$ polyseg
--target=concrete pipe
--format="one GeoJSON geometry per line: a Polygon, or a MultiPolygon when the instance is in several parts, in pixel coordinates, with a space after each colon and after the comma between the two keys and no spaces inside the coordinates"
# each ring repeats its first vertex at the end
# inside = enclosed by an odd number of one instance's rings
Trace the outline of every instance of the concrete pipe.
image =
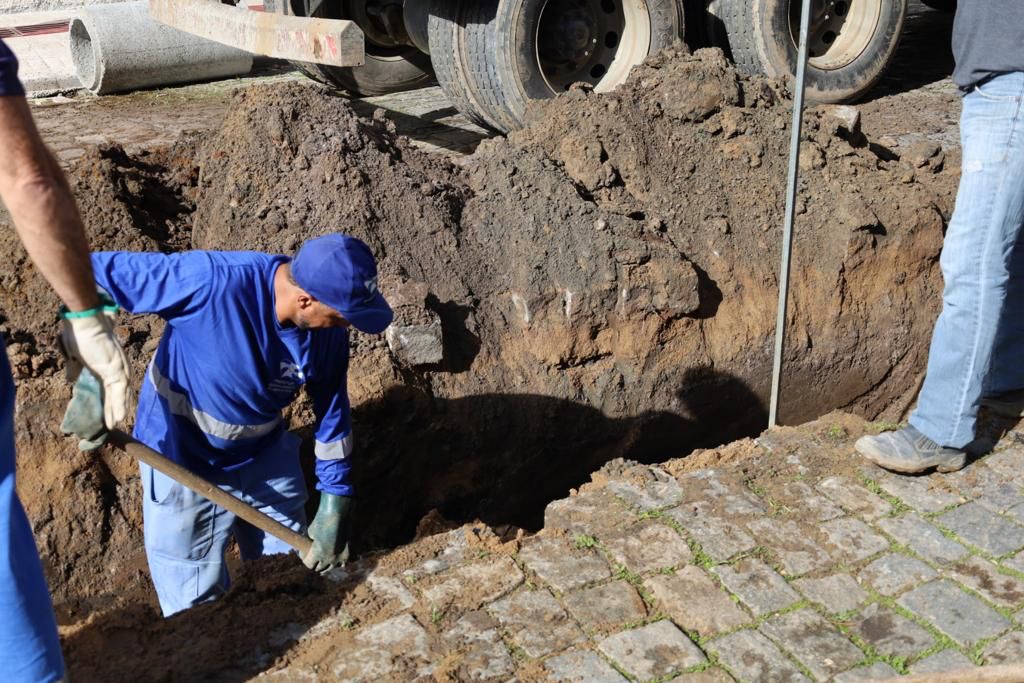
{"type": "Polygon", "coordinates": [[[202,81],[235,76],[248,73],[252,65],[252,54],[186,33],[157,22],[149,16],[146,1],[120,4],[81,7],[70,23],[70,42],[73,61],[79,78],[84,87],[97,94],[105,94],[155,86],[202,81]]]}

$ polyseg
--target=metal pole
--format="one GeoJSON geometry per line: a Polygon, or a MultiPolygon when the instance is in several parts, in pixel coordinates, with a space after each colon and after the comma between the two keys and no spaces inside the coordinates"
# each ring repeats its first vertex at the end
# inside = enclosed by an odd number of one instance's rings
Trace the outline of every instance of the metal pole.
{"type": "Polygon", "coordinates": [[[769,428],[776,426],[785,335],[785,327],[788,300],[789,278],[795,203],[798,177],[799,145],[801,135],[809,20],[811,0],[802,0],[794,94],[790,153],[779,286],[779,298],[775,336],[775,344],[769,416],[769,428]]]}

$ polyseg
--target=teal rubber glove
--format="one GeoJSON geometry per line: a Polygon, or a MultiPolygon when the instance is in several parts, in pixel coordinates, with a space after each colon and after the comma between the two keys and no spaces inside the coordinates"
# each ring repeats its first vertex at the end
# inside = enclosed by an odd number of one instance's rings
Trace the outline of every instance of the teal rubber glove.
{"type": "Polygon", "coordinates": [[[104,417],[103,388],[98,378],[88,368],[82,367],[73,388],[72,398],[67,407],[60,427],[64,434],[73,434],[79,438],[79,448],[83,451],[91,451],[97,449],[106,442],[108,434],[104,417]]]}
{"type": "Polygon", "coordinates": [[[317,514],[306,532],[314,544],[302,559],[305,566],[320,573],[324,573],[332,569],[344,566],[349,556],[350,517],[355,502],[351,497],[336,495],[322,492],[317,514]]]}

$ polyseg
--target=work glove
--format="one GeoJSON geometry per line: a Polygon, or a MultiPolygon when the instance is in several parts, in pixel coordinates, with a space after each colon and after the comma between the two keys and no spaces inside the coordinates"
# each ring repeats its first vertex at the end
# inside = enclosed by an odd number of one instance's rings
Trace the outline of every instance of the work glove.
{"type": "Polygon", "coordinates": [[[108,433],[104,420],[104,412],[102,394],[102,386],[96,376],[87,368],[81,368],[73,389],[72,398],[67,407],[60,427],[64,434],[73,434],[79,438],[79,448],[83,451],[92,451],[106,443],[108,433]]]}
{"type": "Polygon", "coordinates": [[[350,497],[331,494],[322,492],[317,513],[306,533],[313,542],[312,546],[302,559],[305,566],[320,573],[324,573],[332,569],[344,566],[349,556],[350,517],[355,501],[350,497]]]}
{"type": "Polygon", "coordinates": [[[117,310],[116,304],[107,297],[101,297],[102,302],[100,306],[86,311],[72,312],[62,306],[61,313],[63,324],[61,343],[67,357],[66,376],[69,382],[76,382],[83,368],[87,366],[100,381],[104,424],[109,429],[126,418],[129,378],[129,364],[121,346],[114,335],[112,323],[117,310]]]}

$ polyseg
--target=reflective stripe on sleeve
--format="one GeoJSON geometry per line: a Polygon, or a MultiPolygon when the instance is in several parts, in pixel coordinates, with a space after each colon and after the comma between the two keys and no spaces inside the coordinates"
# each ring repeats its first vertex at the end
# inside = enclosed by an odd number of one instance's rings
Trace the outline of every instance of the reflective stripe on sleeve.
{"type": "Polygon", "coordinates": [[[329,442],[322,442],[318,440],[315,443],[314,452],[317,458],[321,460],[336,460],[345,459],[352,453],[352,436],[350,434],[337,441],[329,442]]]}
{"type": "Polygon", "coordinates": [[[241,425],[224,422],[200,410],[194,408],[186,395],[172,389],[169,381],[162,375],[153,361],[150,365],[149,377],[158,394],[167,401],[171,413],[184,418],[196,425],[205,434],[226,440],[238,440],[258,437],[267,435],[277,427],[281,420],[279,415],[269,422],[253,425],[241,425]]]}

